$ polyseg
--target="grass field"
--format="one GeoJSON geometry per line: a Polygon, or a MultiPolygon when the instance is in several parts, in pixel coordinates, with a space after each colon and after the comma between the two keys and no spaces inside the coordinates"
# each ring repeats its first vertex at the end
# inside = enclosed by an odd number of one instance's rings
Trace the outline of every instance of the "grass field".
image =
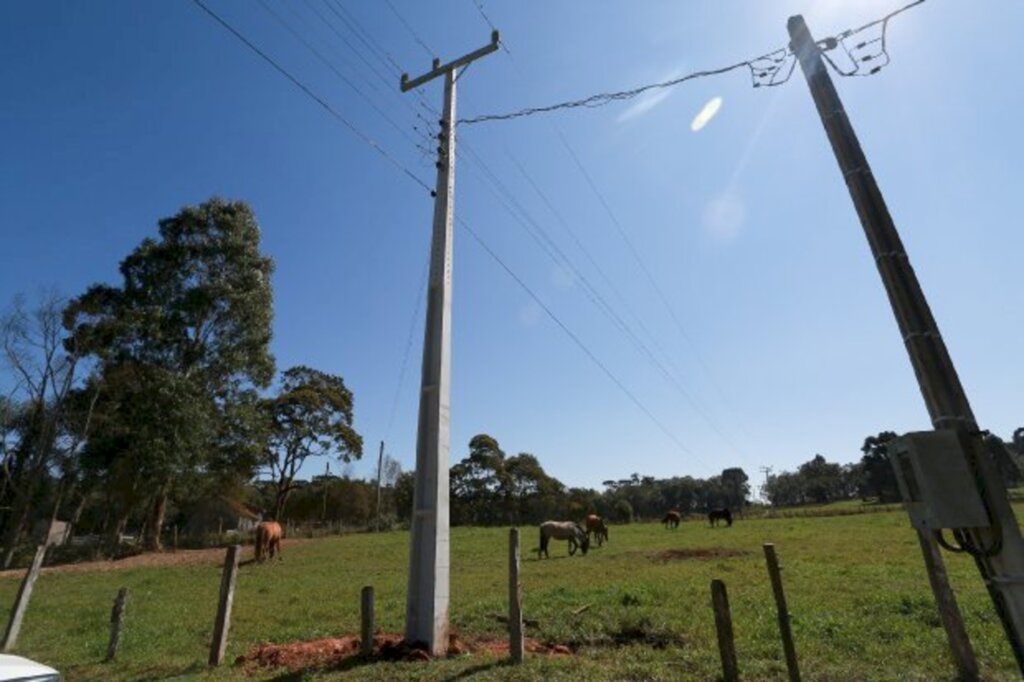
{"type": "MultiPolygon", "coordinates": [[[[774,541],[780,556],[802,671],[806,680],[953,680],[953,668],[925,577],[917,543],[903,512],[738,521],[734,527],[713,529],[693,521],[672,532],[654,523],[611,527],[611,543],[585,556],[567,557],[564,543],[553,545],[551,560],[534,560],[535,529],[524,529],[524,615],[540,623],[526,633],[543,642],[569,644],[573,656],[531,655],[524,666],[514,669],[493,655],[478,653],[430,663],[378,663],[331,671],[262,671],[255,679],[609,679],[716,680],[720,670],[709,593],[710,579],[723,578],[729,589],[741,674],[745,680],[784,679],[785,671],[761,543],[774,541]],[[709,555],[663,562],[657,553],[672,549],[709,550],[709,555]],[[575,617],[570,612],[587,604],[593,605],[575,617]]],[[[205,668],[221,568],[213,563],[114,570],[45,573],[39,578],[16,652],[58,667],[68,680],[189,679],[252,679],[231,661],[262,641],[282,642],[358,633],[360,587],[370,583],[376,588],[378,628],[398,633],[402,630],[408,534],[349,535],[288,546],[283,563],[245,566],[240,571],[227,664],[216,671],[205,668]],[[104,665],[110,607],[119,586],[130,588],[127,625],[118,661],[104,665]]],[[[456,528],[452,535],[452,624],[464,641],[504,637],[504,626],[492,617],[506,610],[507,529],[456,528]]],[[[946,553],[947,563],[986,680],[1019,679],[1010,651],[972,562],[946,553]]],[[[17,591],[18,578],[0,578],[0,601],[6,613],[17,591]]]]}

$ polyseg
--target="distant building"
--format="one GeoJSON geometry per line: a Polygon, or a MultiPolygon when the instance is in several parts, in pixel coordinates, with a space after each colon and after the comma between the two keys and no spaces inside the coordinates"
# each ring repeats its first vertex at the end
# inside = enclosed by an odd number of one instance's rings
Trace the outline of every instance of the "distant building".
{"type": "Polygon", "coordinates": [[[200,535],[219,532],[245,534],[253,531],[262,518],[257,511],[238,501],[225,497],[213,497],[199,501],[182,511],[186,519],[183,530],[187,535],[200,535]]]}

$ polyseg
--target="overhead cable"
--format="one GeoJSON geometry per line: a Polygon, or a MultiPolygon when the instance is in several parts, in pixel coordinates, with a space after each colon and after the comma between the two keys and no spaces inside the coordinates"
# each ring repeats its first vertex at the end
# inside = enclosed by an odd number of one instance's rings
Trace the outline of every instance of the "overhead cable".
{"type": "MultiPolygon", "coordinates": [[[[745,68],[749,70],[752,87],[773,87],[781,85],[788,81],[794,71],[796,60],[791,49],[784,47],[755,58],[742,61],[719,68],[693,72],[679,77],[622,91],[599,93],[584,98],[538,107],[531,107],[508,113],[483,115],[462,119],[458,122],[467,125],[492,121],[507,120],[567,109],[600,107],[610,103],[634,98],[649,91],[670,88],[692,80],[720,75],[745,68]]],[[[850,29],[816,42],[822,49],[822,55],[834,70],[841,76],[874,75],[890,62],[886,46],[886,34],[889,21],[896,16],[925,2],[925,0],[915,0],[892,12],[855,29],[850,29]],[[852,69],[842,69],[827,55],[827,51],[841,45],[854,65],[852,69]],[[857,42],[852,49],[848,45],[849,39],[878,25],[882,26],[881,36],[877,40],[857,42]],[[862,51],[876,44],[880,46],[876,53],[862,51]],[[866,73],[862,72],[861,65],[870,63],[871,67],[866,73]]]]}
{"type": "Polygon", "coordinates": [[[282,75],[331,115],[336,120],[423,189],[431,192],[431,187],[385,150],[374,140],[359,129],[327,102],[294,76],[282,66],[211,9],[201,0],[191,0],[196,5],[282,75]]]}
{"type": "Polygon", "coordinates": [[[671,440],[686,454],[696,457],[695,453],[685,446],[683,442],[636,397],[625,385],[539,297],[490,247],[468,223],[458,215],[456,220],[484,250],[527,294],[547,315],[590,359],[623,393],[638,408],[671,440]]]}

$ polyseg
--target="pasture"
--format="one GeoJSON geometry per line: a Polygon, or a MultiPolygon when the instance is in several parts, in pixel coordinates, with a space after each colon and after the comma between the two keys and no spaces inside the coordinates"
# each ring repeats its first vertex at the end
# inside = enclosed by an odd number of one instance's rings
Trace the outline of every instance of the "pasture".
{"type": "MultiPolygon", "coordinates": [[[[286,544],[282,563],[243,566],[239,575],[226,665],[212,671],[205,666],[216,607],[221,553],[159,563],[112,570],[44,571],[37,584],[16,652],[59,667],[68,680],[201,679],[436,679],[673,679],[714,680],[720,672],[708,583],[714,578],[724,579],[729,591],[741,676],[746,680],[784,680],[785,669],[761,543],[774,542],[780,557],[801,667],[805,680],[951,680],[955,677],[915,539],[902,511],[881,513],[738,520],[732,528],[709,528],[706,522],[686,521],[675,531],[654,523],[610,527],[610,542],[584,556],[568,557],[565,542],[551,542],[551,559],[536,560],[537,530],[524,527],[522,575],[525,617],[537,622],[526,635],[543,643],[567,645],[572,655],[529,654],[523,667],[509,667],[502,657],[481,651],[440,661],[353,665],[341,670],[245,670],[233,661],[258,643],[303,640],[359,633],[359,588],[371,583],[376,591],[377,629],[402,632],[408,533],[360,534],[286,544]],[[125,633],[116,663],[104,664],[112,600],[122,585],[130,589],[125,633]]],[[[454,528],[452,534],[451,623],[463,642],[504,639],[506,627],[493,616],[507,612],[507,528],[454,528]]],[[[944,554],[985,679],[1019,679],[1012,657],[973,565],[965,558],[944,554]]],[[[19,577],[0,577],[0,600],[4,617],[14,598],[19,577]]]]}

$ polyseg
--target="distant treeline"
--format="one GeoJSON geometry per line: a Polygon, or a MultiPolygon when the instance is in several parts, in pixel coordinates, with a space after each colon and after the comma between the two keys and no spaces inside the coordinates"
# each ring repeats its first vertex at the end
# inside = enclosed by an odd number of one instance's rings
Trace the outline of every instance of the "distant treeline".
{"type": "MultiPolygon", "coordinates": [[[[273,315],[272,260],[260,250],[260,231],[247,204],[214,199],[159,221],[156,236],[145,239],[121,261],[118,284],[95,284],[72,298],[44,293],[31,301],[19,296],[0,319],[0,568],[5,568],[53,529],[63,528],[57,543],[84,536],[105,551],[123,551],[123,543],[158,551],[173,537],[246,530],[261,517],[296,523],[354,527],[377,525],[377,483],[328,474],[301,481],[298,473],[318,459],[344,464],[361,457],[364,443],[354,424],[355,398],[341,377],[301,365],[280,371],[269,349],[273,315]]],[[[751,482],[744,469],[729,466],[713,478],[633,476],[604,482],[602,491],[569,487],[547,474],[534,454],[507,455],[494,437],[481,433],[470,441],[467,455],[451,467],[451,519],[454,524],[521,524],[598,513],[617,523],[659,518],[669,509],[698,515],[715,506],[742,510],[751,498],[751,482]]],[[[842,466],[817,455],[795,471],[770,476],[761,493],[775,506],[819,503],[859,496],[889,501],[898,497],[884,448],[893,434],[885,432],[865,440],[861,462],[842,466]]],[[[385,528],[408,519],[412,508],[413,475],[386,456],[381,470],[380,514],[385,528]]],[[[1020,482],[1016,461],[1024,451],[1024,429],[1018,429],[1009,443],[988,435],[989,449],[1009,484],[1020,482]]]]}

